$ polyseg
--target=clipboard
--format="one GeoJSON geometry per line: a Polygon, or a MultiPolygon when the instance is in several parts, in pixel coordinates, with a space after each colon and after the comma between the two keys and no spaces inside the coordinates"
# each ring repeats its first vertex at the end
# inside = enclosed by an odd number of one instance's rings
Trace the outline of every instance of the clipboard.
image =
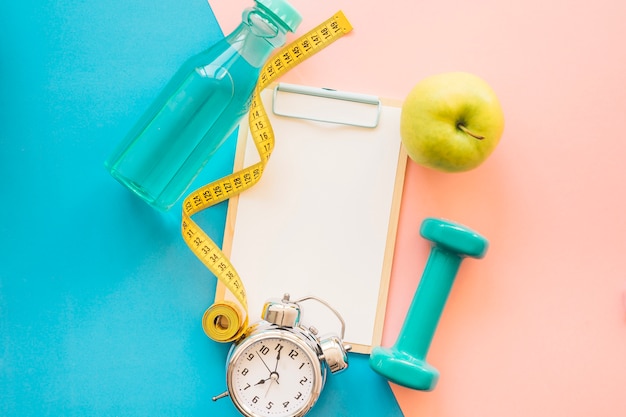
{"type": "MultiPolygon", "coordinates": [[[[259,184],[229,200],[223,249],[242,278],[247,291],[250,322],[259,321],[263,305],[268,298],[280,298],[287,292],[295,299],[311,295],[324,299],[340,313],[345,322],[345,342],[353,346],[352,352],[368,354],[381,341],[407,156],[401,144],[399,129],[400,104],[388,100],[368,101],[373,96],[279,84],[263,91],[261,97],[266,106],[274,110],[269,115],[276,138],[276,145],[259,184]],[[372,118],[372,107],[376,108],[376,124],[367,127],[359,120],[372,118]],[[325,118],[338,116],[347,120],[320,121],[325,118]],[[307,116],[321,111],[322,117],[307,116]],[[296,108],[304,108],[304,114],[298,114],[296,108]],[[281,113],[280,106],[292,114],[281,113]]],[[[304,325],[313,324],[321,334],[339,333],[340,325],[336,317],[323,308],[307,304],[302,306],[304,325]]],[[[234,170],[238,170],[260,161],[245,120],[240,126],[234,170]]],[[[215,300],[232,299],[222,284],[218,283],[215,300]]]]}

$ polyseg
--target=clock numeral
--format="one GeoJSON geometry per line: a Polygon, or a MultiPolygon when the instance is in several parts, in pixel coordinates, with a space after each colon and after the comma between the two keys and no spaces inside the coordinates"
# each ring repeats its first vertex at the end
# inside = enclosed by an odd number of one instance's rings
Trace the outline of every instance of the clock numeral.
{"type": "Polygon", "coordinates": [[[272,403],[274,402],[269,402],[266,408],[266,409],[270,410],[274,404],[272,403]]]}
{"type": "Polygon", "coordinates": [[[305,365],[306,363],[307,365],[307,362],[303,362],[298,369],[302,369],[305,365]]]}
{"type": "Polygon", "coordinates": [[[304,378],[299,381],[301,385],[303,385],[309,380],[305,377],[302,377],[304,378]]]}
{"type": "Polygon", "coordinates": [[[287,401],[282,404],[284,408],[287,408],[289,404],[289,401],[287,401]]]}
{"type": "Polygon", "coordinates": [[[248,383],[247,383],[246,387],[242,389],[245,390],[246,390],[252,386],[248,383]]]}
{"type": "Polygon", "coordinates": [[[291,350],[288,356],[292,359],[294,359],[298,356],[298,352],[294,350],[291,350]]]}
{"type": "Polygon", "coordinates": [[[248,368],[244,368],[241,372],[241,374],[245,376],[246,375],[247,375],[249,371],[248,368]]]}
{"type": "Polygon", "coordinates": [[[298,392],[297,396],[293,397],[297,400],[300,399],[302,397],[302,393],[300,392],[298,392]]]}
{"type": "Polygon", "coordinates": [[[281,351],[283,347],[283,345],[279,343],[278,343],[275,348],[274,350],[281,351]]]}
{"type": "Polygon", "coordinates": [[[260,397],[256,396],[252,399],[252,402],[256,404],[258,402],[259,398],[260,397]]]}
{"type": "Polygon", "coordinates": [[[268,354],[270,350],[267,346],[263,345],[260,349],[259,351],[264,355],[267,355],[268,354]]]}
{"type": "Polygon", "coordinates": [[[252,353],[250,353],[247,358],[248,361],[252,361],[254,357],[254,354],[252,353]]]}

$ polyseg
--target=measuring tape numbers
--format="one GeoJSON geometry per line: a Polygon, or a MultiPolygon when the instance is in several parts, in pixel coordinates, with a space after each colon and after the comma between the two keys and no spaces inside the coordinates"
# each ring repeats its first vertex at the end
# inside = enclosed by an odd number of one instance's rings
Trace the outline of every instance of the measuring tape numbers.
{"type": "Polygon", "coordinates": [[[205,312],[202,323],[205,333],[212,339],[219,342],[228,342],[238,339],[244,332],[248,326],[247,298],[243,281],[228,258],[217,245],[191,218],[194,214],[228,199],[252,187],[259,181],[268,162],[275,144],[274,133],[268,115],[260,97],[261,91],[276,79],[292,68],[352,30],[352,26],[341,11],[280,50],[266,63],[261,72],[252,98],[248,118],[250,131],[261,161],[202,187],[188,195],[183,202],[182,221],[182,237],[192,251],[228,290],[235,296],[236,301],[218,300],[205,312]]]}

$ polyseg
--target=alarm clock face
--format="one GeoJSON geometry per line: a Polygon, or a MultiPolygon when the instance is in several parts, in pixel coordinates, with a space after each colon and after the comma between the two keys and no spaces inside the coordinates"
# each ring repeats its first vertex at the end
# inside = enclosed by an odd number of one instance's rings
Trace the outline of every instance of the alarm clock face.
{"type": "Polygon", "coordinates": [[[323,383],[323,377],[319,360],[315,352],[303,340],[286,331],[275,330],[249,338],[236,348],[231,358],[227,374],[229,393],[236,407],[246,416],[269,416],[302,416],[309,410],[319,397],[323,383]]]}

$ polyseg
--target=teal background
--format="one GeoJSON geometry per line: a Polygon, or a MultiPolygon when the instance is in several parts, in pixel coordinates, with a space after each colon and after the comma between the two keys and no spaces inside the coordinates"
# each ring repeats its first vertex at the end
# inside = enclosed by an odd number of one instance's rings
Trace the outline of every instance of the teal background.
{"type": "MultiPolygon", "coordinates": [[[[215,279],[191,253],[180,237],[180,204],[166,214],[153,210],[112,179],[102,166],[105,159],[184,59],[224,37],[209,7],[203,0],[123,1],[24,0],[0,3],[0,226],[0,416],[238,416],[228,398],[214,403],[210,397],[225,391],[224,364],[228,346],[214,343],[204,335],[199,320],[213,298],[215,279]]],[[[331,376],[313,416],[402,416],[386,381],[369,369],[366,356],[350,354],[351,368],[342,374],[331,376]]],[[[231,137],[193,187],[227,174],[231,170],[235,143],[231,137]]],[[[226,207],[225,203],[197,215],[198,222],[218,242],[222,241],[226,207]]]]}

